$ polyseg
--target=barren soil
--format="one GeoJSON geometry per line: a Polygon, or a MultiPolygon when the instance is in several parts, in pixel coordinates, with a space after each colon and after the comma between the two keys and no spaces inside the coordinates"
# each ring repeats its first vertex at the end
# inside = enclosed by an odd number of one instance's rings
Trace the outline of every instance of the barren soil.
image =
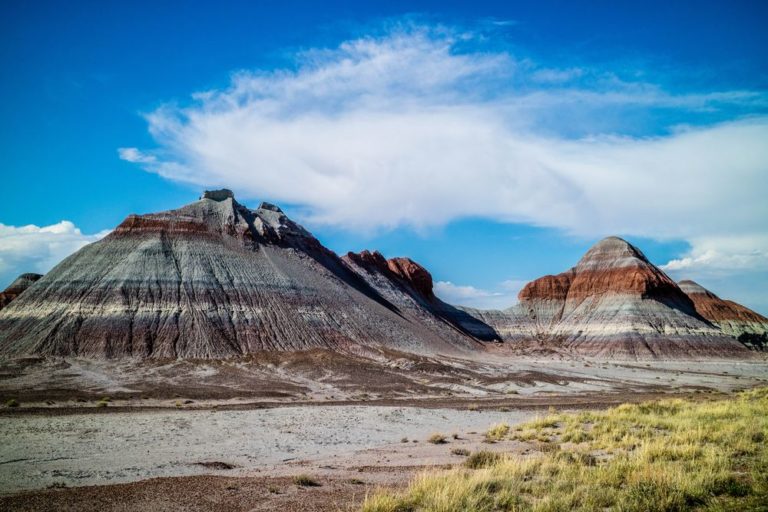
{"type": "Polygon", "coordinates": [[[616,362],[488,357],[482,361],[383,354],[381,358],[331,357],[322,351],[217,362],[117,362],[78,360],[12,360],[0,364],[0,396],[17,400],[21,406],[0,409],[0,510],[345,510],[356,505],[376,486],[403,486],[418,471],[436,471],[463,461],[452,449],[488,449],[525,454],[530,447],[518,442],[484,443],[482,434],[493,422],[517,423],[544,413],[550,406],[559,409],[598,408],[674,394],[703,399],[768,382],[768,365],[765,361],[616,362]],[[309,474],[320,486],[301,487],[292,480],[298,474],[309,474]],[[434,445],[426,441],[432,432],[446,433],[447,443],[434,445]]]}

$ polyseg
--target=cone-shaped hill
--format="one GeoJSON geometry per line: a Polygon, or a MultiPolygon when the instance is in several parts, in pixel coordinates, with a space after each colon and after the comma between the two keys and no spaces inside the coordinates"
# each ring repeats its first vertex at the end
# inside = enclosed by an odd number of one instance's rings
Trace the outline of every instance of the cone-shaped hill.
{"type": "Polygon", "coordinates": [[[618,237],[609,237],[599,242],[589,250],[573,268],[561,274],[542,277],[527,284],[520,292],[518,304],[502,312],[472,312],[479,318],[490,324],[508,341],[535,338],[586,355],[606,357],[674,358],[732,356],[746,353],[745,348],[697,313],[694,304],[675,282],[647,259],[639,249],[618,237]]]}
{"type": "MultiPolygon", "coordinates": [[[[76,355],[93,357],[220,358],[260,351],[302,350],[312,348],[355,350],[362,346],[380,346],[420,353],[443,353],[477,348],[480,342],[443,317],[433,315],[427,307],[420,310],[430,321],[417,321],[392,294],[385,297],[364,278],[274,205],[263,203],[255,211],[238,204],[229,190],[207,192],[197,201],[179,209],[153,214],[128,216],[111,234],[71,255],[0,312],[0,352],[10,354],[76,355]]],[[[473,322],[479,333],[481,321],[473,322]]]]}

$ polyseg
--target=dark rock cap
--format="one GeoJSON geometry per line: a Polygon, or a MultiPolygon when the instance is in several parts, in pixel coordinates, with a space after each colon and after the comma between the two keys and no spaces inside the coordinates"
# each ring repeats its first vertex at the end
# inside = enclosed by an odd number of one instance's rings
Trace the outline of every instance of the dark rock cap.
{"type": "Polygon", "coordinates": [[[205,199],[209,199],[215,201],[223,201],[227,199],[234,199],[234,195],[232,191],[228,189],[220,189],[218,190],[204,191],[200,198],[201,200],[205,199]]]}
{"type": "Polygon", "coordinates": [[[267,202],[262,202],[259,207],[259,209],[273,211],[279,213],[283,213],[283,211],[277,206],[271,203],[267,202]]]}

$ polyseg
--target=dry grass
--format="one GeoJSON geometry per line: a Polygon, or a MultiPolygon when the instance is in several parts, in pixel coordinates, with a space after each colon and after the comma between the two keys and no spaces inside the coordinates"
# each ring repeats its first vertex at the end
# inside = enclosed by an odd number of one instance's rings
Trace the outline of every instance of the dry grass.
{"type": "Polygon", "coordinates": [[[316,479],[311,476],[305,474],[301,474],[294,477],[294,483],[299,486],[306,487],[318,487],[321,485],[316,479]]]}
{"type": "Polygon", "coordinates": [[[505,423],[500,423],[492,426],[485,434],[486,440],[491,441],[499,441],[505,438],[508,434],[510,430],[510,426],[505,423]]]}
{"type": "Polygon", "coordinates": [[[446,436],[440,433],[434,433],[426,440],[430,443],[435,444],[444,444],[448,441],[447,440],[446,436]]]}
{"type": "Polygon", "coordinates": [[[668,400],[632,405],[626,404],[606,411],[571,414],[552,414],[522,426],[509,436],[529,441],[540,450],[530,457],[501,456],[487,452],[476,452],[466,460],[466,468],[417,477],[402,495],[383,492],[368,497],[363,506],[364,512],[467,511],[596,511],[649,512],[751,510],[764,510],[768,499],[768,393],[768,388],[741,393],[719,401],[707,402],[668,400]]]}

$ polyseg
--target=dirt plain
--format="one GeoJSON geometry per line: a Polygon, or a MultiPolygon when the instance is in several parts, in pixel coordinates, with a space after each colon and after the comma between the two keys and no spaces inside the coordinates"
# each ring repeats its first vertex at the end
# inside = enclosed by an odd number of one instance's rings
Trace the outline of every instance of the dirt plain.
{"type": "Polygon", "coordinates": [[[486,444],[482,433],[493,423],[519,423],[546,413],[548,409],[568,410],[603,407],[673,395],[705,400],[768,382],[768,362],[759,358],[749,361],[598,361],[574,357],[512,358],[505,354],[485,355],[482,360],[386,353],[342,356],[319,350],[288,354],[265,354],[225,361],[108,361],[28,358],[0,361],[0,396],[4,402],[13,398],[20,406],[0,408],[0,510],[352,510],[376,487],[403,487],[419,471],[439,471],[461,463],[464,456],[452,454],[453,449],[502,451],[526,456],[535,454],[535,447],[515,440],[486,444]],[[446,444],[431,444],[426,440],[435,431],[446,435],[446,444]],[[295,482],[296,475],[308,475],[317,485],[302,486],[295,482]]]}

